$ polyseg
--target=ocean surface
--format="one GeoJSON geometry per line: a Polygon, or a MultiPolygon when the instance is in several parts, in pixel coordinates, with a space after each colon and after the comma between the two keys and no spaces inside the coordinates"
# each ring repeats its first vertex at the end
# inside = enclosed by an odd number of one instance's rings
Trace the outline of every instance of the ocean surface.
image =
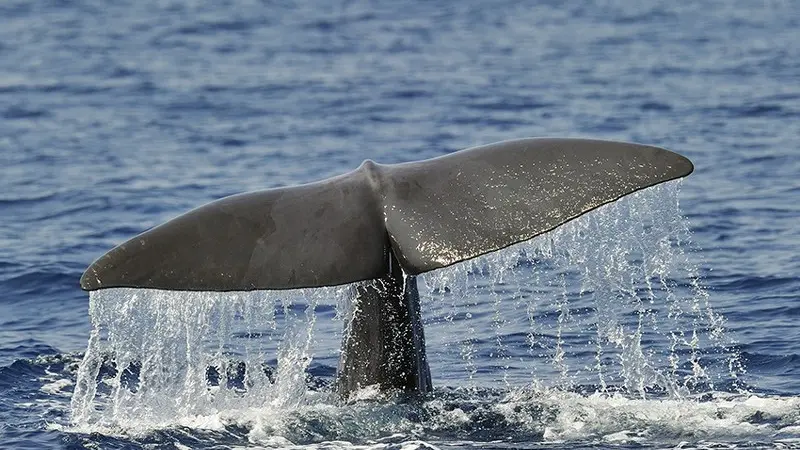
{"type": "Polygon", "coordinates": [[[463,448],[800,448],[800,2],[785,0],[676,2],[655,0],[417,2],[413,1],[81,0],[4,1],[0,3],[0,448],[18,449],[463,448]],[[78,281],[85,267],[116,244],[203,203],[234,193],[313,181],[352,170],[368,157],[384,164],[424,159],[480,144],[528,136],[590,137],[660,145],[689,157],[697,168],[690,177],[643,191],[580,218],[553,233],[481,259],[425,275],[419,283],[435,392],[410,402],[363,392],[359,402],[341,404],[330,394],[350,288],[238,294],[174,293],[140,290],[81,292],[78,281]]]}

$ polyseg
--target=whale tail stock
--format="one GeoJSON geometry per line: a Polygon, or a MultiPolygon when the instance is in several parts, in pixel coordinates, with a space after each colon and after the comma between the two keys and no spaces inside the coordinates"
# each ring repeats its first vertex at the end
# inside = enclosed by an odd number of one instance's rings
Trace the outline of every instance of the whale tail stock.
{"type": "Polygon", "coordinates": [[[313,183],[235,195],[206,204],[130,239],[99,258],[82,274],[81,287],[86,290],[120,287],[205,291],[237,291],[329,286],[371,280],[358,288],[357,301],[362,305],[348,324],[337,383],[343,395],[370,384],[424,392],[430,389],[415,280],[416,275],[507,247],[551,230],[587,212],[633,192],[690,174],[694,168],[687,158],[659,147],[599,140],[545,138],[506,141],[468,149],[429,160],[393,165],[380,165],[367,160],[354,172],[313,183]],[[388,368],[411,375],[404,377],[385,377],[388,368]],[[388,339],[399,334],[405,339],[388,339]]]}

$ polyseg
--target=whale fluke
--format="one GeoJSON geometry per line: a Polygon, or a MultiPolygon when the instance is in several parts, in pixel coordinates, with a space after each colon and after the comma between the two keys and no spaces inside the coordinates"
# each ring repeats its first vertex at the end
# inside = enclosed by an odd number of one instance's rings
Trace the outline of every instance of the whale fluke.
{"type": "Polygon", "coordinates": [[[336,385],[337,394],[345,400],[361,388],[377,384],[382,391],[400,390],[409,393],[425,393],[432,389],[416,280],[418,274],[494,251],[541,234],[604,204],[641,189],[688,175],[694,168],[688,159],[661,148],[627,143],[578,139],[521,139],[472,148],[425,161],[385,166],[367,160],[354,172],[314,183],[236,195],[209,203],[135,237],[111,250],[92,264],[80,279],[84,290],[118,287],[216,291],[318,287],[365,281],[355,287],[353,315],[346,321],[336,385]]]}
{"type": "Polygon", "coordinates": [[[693,167],[689,159],[664,149],[638,144],[582,139],[543,138],[512,140],[468,149],[429,160],[385,166],[367,160],[356,171],[314,183],[235,195],[211,202],[130,239],[96,260],[80,278],[83,290],[123,287],[208,291],[237,291],[328,286],[381,278],[391,272],[389,256],[394,255],[405,274],[415,275],[488,253],[544,233],[589,211],[638,190],[691,174],[693,167]]]}

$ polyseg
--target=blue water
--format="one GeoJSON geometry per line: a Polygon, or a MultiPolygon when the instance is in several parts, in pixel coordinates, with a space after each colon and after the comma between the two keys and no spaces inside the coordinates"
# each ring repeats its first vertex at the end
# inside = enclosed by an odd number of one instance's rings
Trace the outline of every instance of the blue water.
{"type": "MultiPolygon", "coordinates": [[[[789,1],[592,1],[330,2],[189,1],[7,0],[0,8],[0,448],[446,448],[711,447],[718,446],[800,447],[800,275],[800,3],[789,1]],[[607,344],[599,353],[597,305],[583,300],[579,273],[559,258],[535,257],[516,264],[526,273],[500,283],[496,272],[481,269],[433,279],[423,306],[436,393],[417,405],[370,400],[356,405],[335,405],[318,386],[331,382],[342,325],[335,302],[315,297],[283,308],[278,300],[269,341],[241,333],[240,341],[259,342],[261,353],[240,356],[276,367],[281,347],[310,378],[299,392],[265,392],[263,396],[231,393],[217,411],[181,390],[178,405],[164,391],[153,398],[115,399],[101,388],[88,416],[77,416],[72,399],[91,331],[88,295],[78,288],[78,278],[89,263],[116,244],[197,205],[233,193],[311,181],[352,170],[366,157],[384,163],[424,159],[478,144],[525,136],[572,136],[634,141],[664,146],[692,158],[697,170],[687,180],[632,200],[627,208],[638,212],[662,198],[681,209],[661,208],[654,218],[682,241],[665,253],[674,268],[652,306],[604,303],[609,318],[647,331],[635,339],[653,369],[675,383],[655,381],[640,391],[635,382],[647,378],[626,371],[642,367],[616,355],[625,345],[607,344]],[[316,320],[309,347],[282,347],[309,318],[316,320]],[[529,318],[517,294],[521,289],[539,292],[541,303],[529,318]],[[699,339],[693,350],[669,348],[677,328],[699,339]],[[666,305],[671,294],[688,299],[677,309],[688,323],[669,315],[666,305]],[[438,285],[453,282],[469,287],[456,298],[438,285]]],[[[574,253],[593,248],[620,251],[601,229],[600,236],[567,245],[574,253]]],[[[122,318],[119,328],[138,323],[134,314],[94,311],[91,318],[122,318]]],[[[144,324],[137,336],[171,337],[144,324]]],[[[204,296],[196,301],[224,311],[219,299],[204,296]]],[[[158,312],[161,299],[149,298],[141,306],[158,312]]],[[[117,369],[107,364],[98,376],[114,378],[117,369]]],[[[659,251],[648,251],[644,262],[659,258],[659,251]]]]}

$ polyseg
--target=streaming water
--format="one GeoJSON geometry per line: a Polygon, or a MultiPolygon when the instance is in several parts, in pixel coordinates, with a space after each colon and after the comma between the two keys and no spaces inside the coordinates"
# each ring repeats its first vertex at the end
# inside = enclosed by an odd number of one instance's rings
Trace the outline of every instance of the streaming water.
{"type": "Polygon", "coordinates": [[[307,402],[306,371],[312,359],[311,347],[316,320],[315,307],[321,299],[334,299],[350,289],[346,288],[240,293],[212,293],[127,289],[115,289],[95,292],[90,295],[90,312],[93,328],[86,353],[80,367],[72,405],[72,421],[77,424],[111,427],[119,426],[148,428],[174,425],[177,419],[214,414],[222,410],[256,407],[291,409],[307,402]],[[270,360],[277,362],[274,366],[267,365],[270,360]]]}
{"type": "Polygon", "coordinates": [[[423,276],[428,289],[425,310],[441,312],[438,319],[446,322],[465,338],[455,343],[464,357],[467,374],[476,371],[473,361],[475,330],[495,329],[495,345],[490,356],[504,369],[503,380],[551,384],[566,388],[592,384],[600,391],[622,387],[629,395],[646,398],[648,393],[665,394],[673,398],[683,397],[698,389],[713,389],[715,380],[734,381],[742,371],[738,356],[724,332],[723,318],[712,310],[698,275],[686,220],[681,215],[678,202],[679,181],[638,192],[571,222],[547,234],[489,255],[423,276]],[[468,311],[476,298],[491,298],[495,313],[490,317],[477,317],[468,311]],[[527,325],[527,356],[519,352],[518,336],[502,334],[502,329],[521,329],[520,324],[527,325]],[[544,358],[551,362],[551,373],[545,375],[540,361],[544,358]],[[444,304],[452,305],[447,312],[440,306],[444,304]]]}
{"type": "Polygon", "coordinates": [[[136,433],[179,426],[224,430],[243,426],[252,440],[288,436],[303,442],[403,433],[426,438],[481,419],[487,408],[537,436],[565,436],[552,421],[546,427],[548,404],[564,412],[563,401],[578,411],[603,397],[606,409],[614,402],[634,402],[652,399],[675,401],[715,390],[714,383],[734,383],[742,370],[723,328],[723,319],[712,310],[695,268],[688,228],[678,206],[679,182],[672,182],[631,195],[586,215],[548,234],[477,259],[424,275],[420,284],[429,353],[436,392],[420,406],[380,402],[340,406],[325,385],[331,377],[310,378],[309,367],[321,352],[333,357],[325,346],[341,338],[329,329],[341,330],[342,324],[328,319],[346,317],[353,287],[238,293],[210,293],[120,289],[96,291],[90,295],[91,338],[78,372],[72,403],[71,423],[77,430],[110,433],[136,433]],[[492,373],[497,383],[490,386],[476,386],[475,373],[492,373]],[[461,361],[460,367],[440,365],[437,361],[461,361]]]}

